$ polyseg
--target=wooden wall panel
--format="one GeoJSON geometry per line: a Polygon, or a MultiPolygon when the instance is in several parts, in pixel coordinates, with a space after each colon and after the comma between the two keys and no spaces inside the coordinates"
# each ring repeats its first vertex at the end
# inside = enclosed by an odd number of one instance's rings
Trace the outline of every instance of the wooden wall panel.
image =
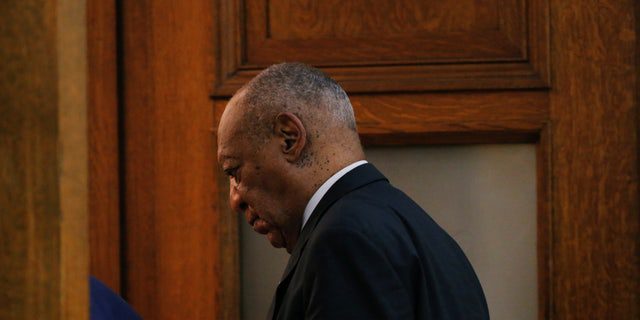
{"type": "Polygon", "coordinates": [[[0,54],[3,61],[9,62],[3,69],[0,78],[0,91],[2,114],[0,118],[1,137],[0,148],[1,179],[0,250],[0,318],[36,318],[40,316],[58,320],[61,307],[59,295],[53,295],[61,290],[60,241],[60,232],[58,224],[60,220],[59,178],[57,174],[58,100],[56,67],[57,59],[55,33],[56,16],[44,1],[29,1],[7,1],[0,3],[0,17],[4,28],[0,43],[0,54]],[[29,49],[21,52],[23,46],[29,49]]]}
{"type": "Polygon", "coordinates": [[[67,0],[56,1],[21,0],[0,2],[0,110],[0,319],[87,319],[89,307],[88,291],[87,202],[86,79],[86,22],[84,18],[85,9],[82,2],[67,0]]]}
{"type": "Polygon", "coordinates": [[[307,2],[269,1],[245,1],[246,15],[246,64],[264,66],[280,60],[304,60],[315,65],[372,64],[432,62],[451,62],[523,60],[526,49],[520,39],[526,39],[523,26],[526,22],[523,7],[516,1],[487,1],[483,2],[469,1],[443,1],[383,0],[373,3],[365,1],[337,1],[307,2]],[[499,5],[520,10],[498,10],[499,5]],[[510,41],[507,32],[515,37],[515,42],[510,41]]]}
{"type": "Polygon", "coordinates": [[[537,141],[541,129],[548,118],[548,100],[545,92],[465,92],[465,93],[354,95],[350,96],[357,118],[358,130],[365,145],[408,144],[477,143],[524,142],[533,143],[537,141]]]}
{"type": "Polygon", "coordinates": [[[374,36],[391,37],[413,36],[422,37],[425,33],[452,32],[496,31],[500,15],[496,2],[488,1],[479,2],[471,0],[454,1],[378,1],[372,6],[370,2],[357,0],[347,2],[332,0],[319,2],[307,1],[294,2],[278,0],[250,1],[251,5],[259,7],[264,15],[266,38],[277,40],[291,40],[363,38],[370,39],[374,36]]]}
{"type": "Polygon", "coordinates": [[[90,273],[102,281],[116,292],[120,292],[120,253],[120,205],[119,152],[117,72],[116,21],[116,1],[87,0],[88,46],[88,116],[89,148],[89,207],[90,273]]]}
{"type": "Polygon", "coordinates": [[[213,80],[212,5],[209,1],[122,1],[123,105],[125,146],[124,151],[124,191],[125,237],[126,243],[123,294],[144,319],[215,319],[220,306],[220,282],[218,228],[214,197],[217,191],[213,171],[215,161],[210,129],[213,116],[211,102],[208,97],[213,80]]]}
{"type": "Polygon", "coordinates": [[[58,110],[57,114],[58,124],[57,157],[58,165],[56,174],[59,175],[60,195],[60,215],[59,219],[60,237],[60,249],[59,254],[61,269],[61,287],[59,294],[62,304],[60,319],[83,319],[88,317],[89,309],[88,275],[89,263],[88,214],[88,162],[87,99],[88,94],[87,83],[87,34],[86,5],[84,1],[70,0],[57,0],[55,11],[56,16],[57,68],[58,110]]]}
{"type": "Polygon", "coordinates": [[[271,64],[283,61],[302,61],[322,68],[341,83],[348,92],[422,91],[428,90],[525,88],[545,87],[548,82],[548,9],[546,0],[442,1],[378,1],[373,5],[366,1],[304,1],[298,2],[257,0],[235,1],[220,1],[217,29],[218,40],[215,44],[221,48],[219,59],[219,78],[214,95],[221,96],[230,95],[261,69],[271,64]]]}
{"type": "Polygon", "coordinates": [[[638,74],[637,19],[634,15],[639,2],[611,0],[592,2],[555,1],[552,8],[553,70],[553,89],[550,93],[551,112],[552,170],[553,181],[552,202],[554,212],[553,247],[553,283],[552,294],[554,301],[553,317],[568,319],[640,319],[640,281],[638,181],[638,74]]]}
{"type": "Polygon", "coordinates": [[[551,124],[547,121],[540,132],[539,139],[536,146],[536,176],[537,208],[537,238],[536,244],[537,248],[538,306],[538,319],[542,320],[547,319],[552,319],[551,312],[555,297],[552,294],[553,280],[553,215],[552,196],[553,198],[551,168],[552,143],[550,135],[551,124]]]}

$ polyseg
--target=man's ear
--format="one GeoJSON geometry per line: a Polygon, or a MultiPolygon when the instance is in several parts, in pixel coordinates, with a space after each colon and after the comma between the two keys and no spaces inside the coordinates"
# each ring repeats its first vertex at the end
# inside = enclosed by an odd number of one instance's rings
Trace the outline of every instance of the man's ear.
{"type": "Polygon", "coordinates": [[[292,113],[288,112],[284,112],[276,115],[274,132],[280,143],[280,150],[284,155],[288,162],[296,162],[301,156],[304,148],[307,142],[306,139],[306,130],[300,119],[292,113]]]}

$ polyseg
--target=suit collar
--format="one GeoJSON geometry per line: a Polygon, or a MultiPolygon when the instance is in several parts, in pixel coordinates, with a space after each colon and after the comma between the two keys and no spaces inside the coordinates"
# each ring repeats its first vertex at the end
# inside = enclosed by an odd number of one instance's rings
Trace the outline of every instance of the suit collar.
{"type": "Polygon", "coordinates": [[[318,222],[330,206],[345,195],[350,192],[373,182],[387,179],[373,165],[366,163],[355,168],[346,174],[331,187],[317,205],[307,223],[302,230],[297,243],[292,253],[292,257],[301,252],[305,244],[318,222]]]}
{"type": "Polygon", "coordinates": [[[311,216],[305,225],[292,252],[280,283],[277,289],[274,304],[271,311],[273,315],[277,315],[277,311],[281,300],[288,285],[292,272],[297,265],[301,255],[313,231],[324,214],[329,208],[334,203],[348,193],[376,181],[387,179],[371,164],[367,163],[359,166],[347,173],[334,184],[320,201],[314,210],[311,216]]]}
{"type": "Polygon", "coordinates": [[[308,202],[305,208],[303,214],[302,225],[300,228],[300,232],[308,221],[312,214],[315,209],[319,203],[332,186],[346,174],[359,166],[367,163],[367,160],[360,160],[352,163],[346,166],[334,174],[330,177],[317,189],[308,202]]]}

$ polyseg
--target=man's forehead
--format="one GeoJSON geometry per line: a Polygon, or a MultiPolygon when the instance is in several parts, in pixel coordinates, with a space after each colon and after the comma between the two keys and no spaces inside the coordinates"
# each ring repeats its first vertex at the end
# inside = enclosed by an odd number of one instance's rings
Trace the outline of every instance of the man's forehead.
{"type": "Polygon", "coordinates": [[[222,162],[229,159],[234,159],[238,157],[237,153],[239,152],[241,139],[238,139],[238,135],[231,132],[221,131],[218,135],[218,153],[217,155],[219,162],[223,163],[222,162]]]}
{"type": "Polygon", "coordinates": [[[218,144],[217,156],[218,162],[221,165],[228,161],[235,161],[240,159],[242,155],[241,152],[242,147],[237,143],[225,143],[221,144],[218,144]]]}
{"type": "Polygon", "coordinates": [[[240,121],[240,114],[238,106],[234,105],[234,99],[228,103],[222,116],[218,128],[217,135],[218,155],[218,159],[221,163],[228,159],[234,159],[238,157],[237,154],[241,148],[240,143],[241,145],[243,139],[241,139],[242,135],[240,121]]]}
{"type": "Polygon", "coordinates": [[[241,100],[244,95],[244,91],[240,91],[233,96],[227,104],[221,116],[220,121],[218,128],[218,137],[227,135],[232,134],[239,129],[239,121],[245,111],[241,100]]]}

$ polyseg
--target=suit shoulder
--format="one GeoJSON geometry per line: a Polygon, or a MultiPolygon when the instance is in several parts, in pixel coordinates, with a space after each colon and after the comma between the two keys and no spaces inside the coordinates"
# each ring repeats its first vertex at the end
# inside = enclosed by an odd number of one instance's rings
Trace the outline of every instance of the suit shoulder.
{"type": "Polygon", "coordinates": [[[398,201],[393,193],[398,192],[385,181],[382,181],[349,193],[334,203],[319,222],[313,233],[315,238],[334,237],[341,237],[357,235],[379,245],[387,245],[391,242],[410,244],[407,231],[407,223],[399,212],[394,209],[394,202],[398,201]]]}
{"type": "Polygon", "coordinates": [[[343,229],[347,229],[354,228],[359,230],[365,227],[372,228],[375,224],[383,222],[390,223],[397,219],[394,214],[389,202],[380,195],[377,194],[377,190],[373,188],[362,188],[346,195],[334,203],[327,211],[321,222],[325,227],[339,227],[343,229]]]}
{"type": "Polygon", "coordinates": [[[394,187],[386,181],[379,181],[353,191],[347,194],[337,201],[327,210],[326,217],[322,219],[328,224],[355,227],[360,227],[365,226],[370,228],[382,223],[385,225],[403,224],[406,215],[414,216],[409,219],[423,219],[427,216],[425,211],[402,192],[394,187]]]}

